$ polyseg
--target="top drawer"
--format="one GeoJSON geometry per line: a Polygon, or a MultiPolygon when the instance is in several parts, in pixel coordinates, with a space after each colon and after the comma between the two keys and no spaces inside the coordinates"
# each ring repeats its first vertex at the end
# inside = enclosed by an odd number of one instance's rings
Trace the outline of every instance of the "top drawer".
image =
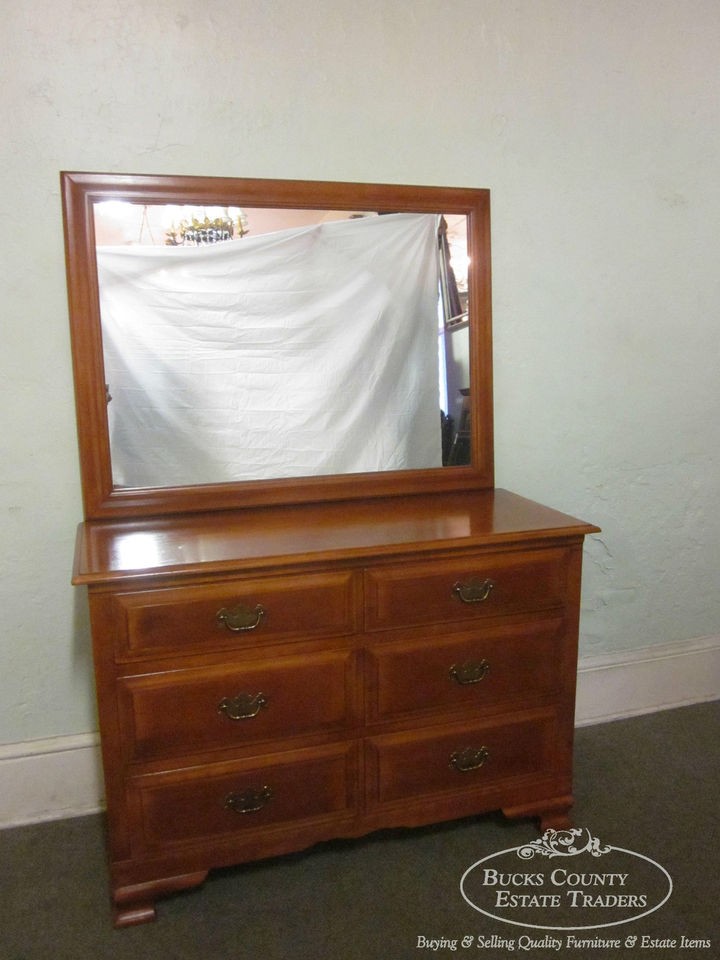
{"type": "Polygon", "coordinates": [[[564,604],[567,590],[567,574],[570,551],[562,548],[501,553],[491,552],[468,555],[462,558],[446,558],[373,568],[366,571],[366,629],[371,630],[398,628],[405,626],[462,621],[549,609],[564,604]]]}
{"type": "Polygon", "coordinates": [[[119,631],[117,654],[122,659],[162,653],[197,653],[258,642],[349,634],[356,631],[355,579],[352,570],[237,580],[205,585],[120,593],[112,597],[119,631]]]}

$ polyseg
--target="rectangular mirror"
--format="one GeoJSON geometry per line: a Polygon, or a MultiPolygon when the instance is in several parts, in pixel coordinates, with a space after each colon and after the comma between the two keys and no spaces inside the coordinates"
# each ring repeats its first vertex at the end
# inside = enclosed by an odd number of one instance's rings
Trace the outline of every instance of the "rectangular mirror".
{"type": "Polygon", "coordinates": [[[492,486],[492,403],[490,327],[489,196],[487,190],[237,179],[63,173],[62,178],[71,323],[84,498],[87,517],[122,516],[492,486]]]}

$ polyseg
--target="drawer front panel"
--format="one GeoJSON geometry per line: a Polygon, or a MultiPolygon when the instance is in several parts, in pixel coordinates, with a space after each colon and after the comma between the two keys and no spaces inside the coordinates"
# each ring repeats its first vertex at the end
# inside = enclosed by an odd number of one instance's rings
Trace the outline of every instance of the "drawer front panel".
{"type": "Polygon", "coordinates": [[[197,750],[250,745],[277,737],[299,736],[326,731],[339,731],[352,725],[355,716],[356,656],[353,652],[340,651],[304,657],[291,657],[231,666],[218,666],[123,678],[118,683],[122,727],[126,734],[126,754],[128,759],[140,761],[192,753],[197,750]]]}
{"type": "Polygon", "coordinates": [[[370,569],[366,573],[366,625],[369,630],[400,628],[405,626],[470,620],[547,609],[563,604],[565,600],[569,552],[561,548],[519,553],[495,554],[479,554],[458,559],[447,559],[370,569]]]}
{"type": "Polygon", "coordinates": [[[357,798],[357,747],[353,744],[343,744],[317,750],[284,754],[262,761],[217,764],[139,778],[131,782],[130,792],[142,824],[142,834],[148,847],[249,833],[284,824],[318,821],[349,815],[355,810],[357,798]]]}
{"type": "Polygon", "coordinates": [[[369,650],[369,689],[368,717],[372,721],[385,720],[425,711],[458,708],[488,708],[517,700],[550,696],[559,688],[561,653],[564,636],[564,621],[554,619],[504,627],[478,629],[471,635],[467,634],[448,640],[384,644],[378,644],[369,650]]]}
{"type": "Polygon", "coordinates": [[[119,608],[119,619],[124,626],[119,641],[119,658],[170,652],[201,652],[239,646],[250,642],[349,634],[356,630],[355,578],[351,571],[292,576],[291,575],[224,582],[219,584],[117,594],[113,600],[119,608]]]}
{"type": "Polygon", "coordinates": [[[373,738],[367,745],[370,753],[368,767],[375,770],[374,784],[371,789],[371,799],[381,804],[427,795],[473,789],[493,788],[499,781],[549,771],[552,761],[556,725],[554,715],[549,712],[531,719],[469,725],[457,725],[373,738]]]}

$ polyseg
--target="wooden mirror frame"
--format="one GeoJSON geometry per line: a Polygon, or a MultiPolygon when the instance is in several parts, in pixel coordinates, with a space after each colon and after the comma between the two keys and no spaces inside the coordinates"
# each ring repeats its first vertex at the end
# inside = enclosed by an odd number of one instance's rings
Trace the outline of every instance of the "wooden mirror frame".
{"type": "Polygon", "coordinates": [[[268,505],[402,495],[493,487],[493,448],[490,235],[490,197],[487,189],[235,178],[61,172],[61,187],[64,217],[67,277],[78,435],[85,519],[123,518],[223,510],[268,505]],[[469,291],[471,461],[469,465],[368,473],[166,487],[123,488],[113,487],[95,244],[94,203],[107,200],[216,206],[323,209],[437,213],[466,215],[468,227],[469,291]]]}

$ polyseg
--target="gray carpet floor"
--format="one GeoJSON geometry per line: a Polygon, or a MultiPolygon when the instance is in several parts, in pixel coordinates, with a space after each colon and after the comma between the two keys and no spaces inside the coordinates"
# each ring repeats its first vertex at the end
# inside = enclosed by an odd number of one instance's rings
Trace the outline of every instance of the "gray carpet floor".
{"type": "MultiPolygon", "coordinates": [[[[214,872],[202,887],[160,901],[156,923],[114,931],[107,896],[102,816],[93,816],[0,831],[0,960],[372,960],[462,956],[497,958],[525,955],[537,960],[555,957],[589,960],[625,960],[629,958],[714,960],[720,956],[720,831],[718,814],[719,778],[720,700],[580,729],[576,738],[574,822],[605,842],[641,854],[663,865],[673,880],[672,896],[654,913],[615,928],[621,948],[570,946],[564,933],[550,934],[493,920],[473,909],[461,896],[460,879],[468,866],[496,851],[519,846],[539,836],[533,821],[507,822],[498,814],[418,830],[383,832],[360,840],[327,843],[296,855],[214,872]],[[560,949],[538,943],[545,935],[559,937],[560,949]],[[681,937],[711,945],[680,947],[681,937]]],[[[607,931],[585,932],[587,938],[607,931]]]]}

